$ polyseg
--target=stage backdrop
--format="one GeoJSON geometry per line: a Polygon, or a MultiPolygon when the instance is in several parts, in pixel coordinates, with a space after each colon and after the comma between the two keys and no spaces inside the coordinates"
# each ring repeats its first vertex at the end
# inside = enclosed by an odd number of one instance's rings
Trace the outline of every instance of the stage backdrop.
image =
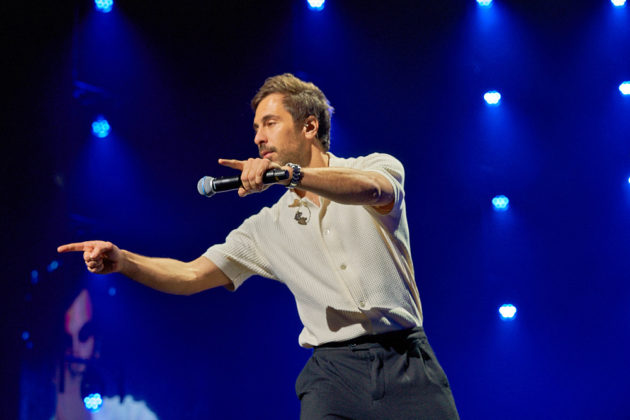
{"type": "Polygon", "coordinates": [[[311,353],[296,342],[301,326],[291,294],[279,282],[253,277],[234,294],[220,288],[188,297],[160,294],[117,275],[95,276],[84,271],[81,255],[56,255],[59,244],[98,238],[142,254],[193,260],[264,206],[271,205],[283,192],[282,186],[242,199],[231,193],[207,199],[196,194],[199,177],[235,175],[216,159],[256,157],[249,100],[266,77],[289,71],[320,86],[334,107],[331,152],[342,157],[388,152],[403,162],[412,253],[428,337],[449,377],[462,419],[623,418],[627,415],[628,348],[630,333],[629,233],[630,191],[630,100],[618,87],[630,77],[630,15],[607,1],[532,1],[496,0],[486,9],[474,1],[327,1],[322,11],[311,10],[304,1],[116,1],[110,13],[99,13],[89,0],[2,6],[5,80],[2,166],[5,351],[9,352],[3,373],[9,418],[51,418],[60,399],[60,378],[69,390],[84,367],[98,373],[108,405],[124,401],[161,419],[296,419],[300,410],[293,383],[311,353]],[[75,330],[76,347],[92,343],[85,364],[70,367],[73,342],[66,323],[75,317],[91,327],[82,340],[75,330]],[[106,119],[111,131],[102,139],[92,133],[92,121],[106,119]],[[515,319],[502,321],[497,309],[508,302],[518,308],[515,319]],[[496,211],[491,200],[502,194],[510,200],[507,211],[496,211]],[[488,106],[483,94],[497,90],[501,95],[499,106],[488,106]]]}

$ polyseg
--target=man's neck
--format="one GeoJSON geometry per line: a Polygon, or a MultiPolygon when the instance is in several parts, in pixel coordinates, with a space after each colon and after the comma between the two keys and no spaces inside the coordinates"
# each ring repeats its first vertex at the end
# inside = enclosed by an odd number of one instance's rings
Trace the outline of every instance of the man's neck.
{"type": "Polygon", "coordinates": [[[318,147],[312,146],[310,157],[310,162],[305,167],[315,168],[328,167],[330,158],[329,154],[318,147]]]}

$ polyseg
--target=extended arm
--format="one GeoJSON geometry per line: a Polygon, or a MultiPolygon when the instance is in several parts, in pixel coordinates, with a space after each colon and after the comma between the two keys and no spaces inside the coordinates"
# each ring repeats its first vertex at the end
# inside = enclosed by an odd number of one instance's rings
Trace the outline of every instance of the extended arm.
{"type": "Polygon", "coordinates": [[[59,246],[58,252],[82,251],[87,268],[93,273],[106,274],[114,272],[118,272],[140,283],[157,290],[167,293],[189,295],[208,289],[229,284],[230,280],[213,262],[204,257],[200,257],[190,262],[185,262],[168,258],[158,258],[148,257],[120,249],[110,242],[98,241],[89,241],[59,246]]]}
{"type": "Polygon", "coordinates": [[[386,206],[394,201],[394,191],[390,182],[382,175],[376,172],[349,168],[329,167],[323,168],[302,168],[303,176],[299,188],[316,194],[342,204],[366,205],[378,207],[386,206]]]}
{"type": "MultiPolygon", "coordinates": [[[[382,175],[377,172],[350,168],[332,167],[319,167],[317,168],[302,168],[303,177],[298,188],[342,204],[367,205],[379,208],[388,208],[394,201],[394,190],[392,184],[382,175]]],[[[280,168],[288,170],[293,174],[293,169],[287,166],[283,167],[267,159],[251,159],[244,161],[229,159],[219,159],[220,164],[242,171],[241,178],[243,186],[239,190],[239,195],[243,196],[266,189],[262,182],[263,174],[268,170],[274,168],[280,168]]],[[[290,179],[282,182],[285,186],[289,184],[290,179]]]]}

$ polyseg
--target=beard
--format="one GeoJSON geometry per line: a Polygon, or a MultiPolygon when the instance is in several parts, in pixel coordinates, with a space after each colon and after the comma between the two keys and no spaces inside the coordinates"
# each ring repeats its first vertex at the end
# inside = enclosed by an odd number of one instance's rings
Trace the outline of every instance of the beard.
{"type": "Polygon", "coordinates": [[[292,144],[296,147],[289,148],[279,151],[276,147],[263,145],[259,149],[259,156],[262,156],[266,153],[274,153],[273,157],[268,157],[269,160],[281,166],[285,166],[289,162],[297,164],[301,166],[307,166],[310,161],[310,148],[305,147],[301,148],[299,146],[300,139],[296,136],[292,140],[291,144],[292,144]]]}

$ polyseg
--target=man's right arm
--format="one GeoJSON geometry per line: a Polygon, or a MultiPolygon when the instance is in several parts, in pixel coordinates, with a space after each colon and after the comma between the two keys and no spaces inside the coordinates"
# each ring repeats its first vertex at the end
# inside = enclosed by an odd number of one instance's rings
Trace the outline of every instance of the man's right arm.
{"type": "Polygon", "coordinates": [[[190,295],[201,291],[220,286],[225,286],[231,283],[230,279],[210,260],[202,256],[190,262],[185,262],[168,258],[158,258],[148,257],[120,249],[110,242],[98,241],[88,241],[63,245],[58,248],[58,252],[72,252],[82,251],[85,263],[89,271],[94,273],[103,274],[118,272],[144,285],[160,291],[173,294],[190,295]]]}

